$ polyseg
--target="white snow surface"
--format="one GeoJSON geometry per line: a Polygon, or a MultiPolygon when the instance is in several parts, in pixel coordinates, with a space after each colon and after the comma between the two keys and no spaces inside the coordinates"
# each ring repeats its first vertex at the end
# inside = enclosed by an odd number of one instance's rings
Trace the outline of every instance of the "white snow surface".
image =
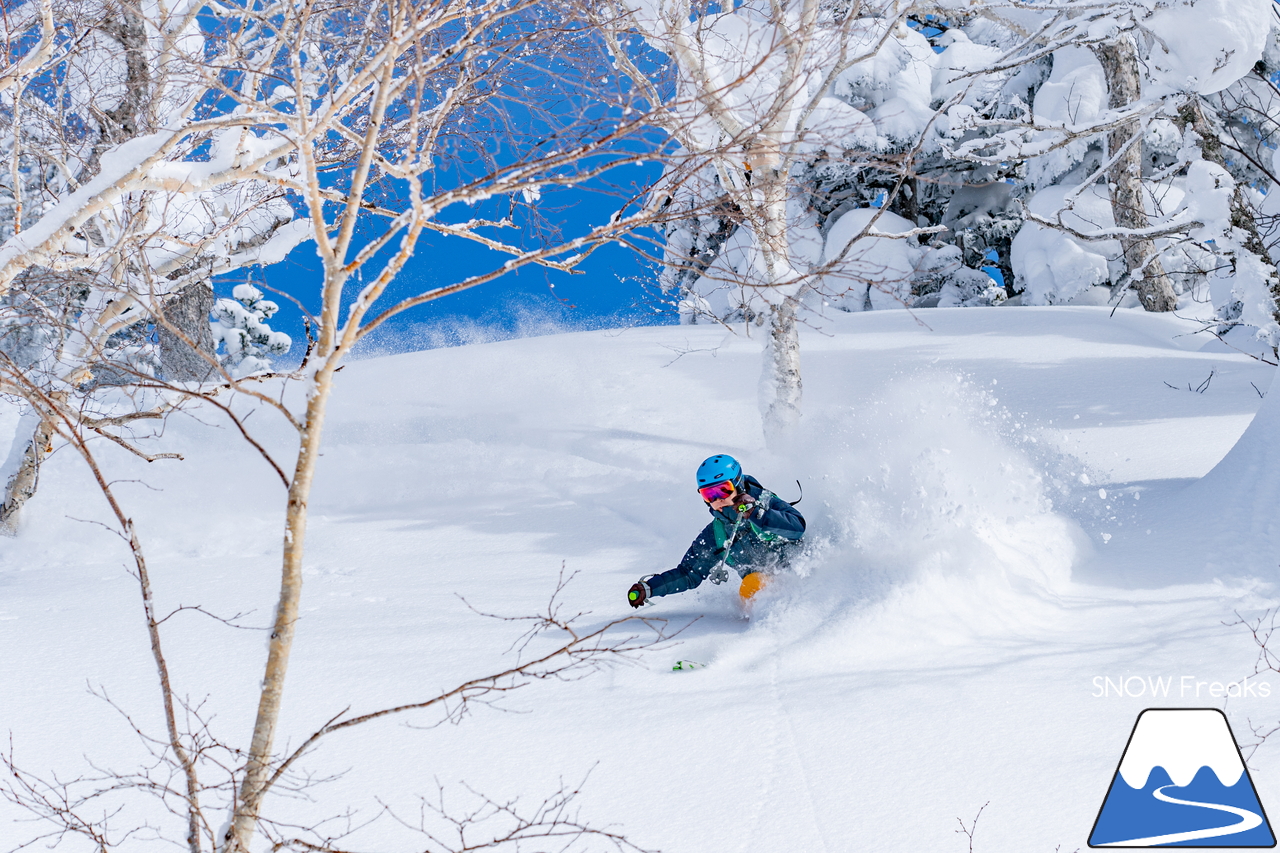
{"type": "MultiPolygon", "coordinates": [[[[1277,717],[1280,676],[1263,672],[1271,699],[1240,693],[1257,651],[1236,618],[1275,605],[1280,402],[1271,397],[1253,421],[1274,370],[1168,316],[1088,307],[857,312],[813,319],[803,334],[805,424],[786,448],[765,449],[755,401],[761,342],[716,325],[574,333],[383,357],[349,364],[339,375],[312,500],[302,605],[278,740],[293,745],[348,705],[356,713],[425,699],[464,680],[511,665],[521,627],[474,613],[531,614],[543,608],[561,570],[578,574],[563,595],[587,628],[628,614],[623,594],[639,576],[672,567],[707,519],[692,477],[704,456],[729,451],[767,486],[790,500],[803,482],[808,552],[743,615],[731,588],[708,585],[643,610],[684,630],[673,645],[577,681],[538,683],[452,725],[429,729],[431,715],[392,718],[331,736],[302,762],[317,778],[341,774],[299,798],[271,798],[266,809],[279,819],[304,825],[351,808],[371,819],[385,806],[416,821],[420,795],[465,807],[472,790],[529,804],[583,779],[579,816],[662,851],[964,851],[956,822],[983,810],[974,849],[989,853],[1082,849],[1139,711],[1146,707],[1223,707],[1239,732],[1277,717]],[[1104,692],[1102,680],[1172,678],[1168,695],[1104,692]],[[696,672],[671,672],[677,658],[709,664],[696,672]],[[1181,675],[1206,686],[1179,693],[1181,675]]],[[[18,537],[0,542],[0,718],[21,767],[66,779],[102,766],[130,770],[148,759],[129,723],[89,690],[104,692],[144,730],[162,735],[155,673],[125,544],[97,524],[108,511],[80,462],[64,447],[50,456],[18,537]]],[[[174,417],[154,446],[187,457],[147,464],[103,442],[98,449],[145,546],[161,613],[193,604],[261,630],[273,617],[285,492],[278,478],[216,410],[174,417]]],[[[264,635],[183,610],[162,626],[177,693],[200,703],[214,735],[247,744],[264,660],[264,635]]],[[[345,850],[422,850],[422,837],[384,817],[343,840],[345,850]]],[[[276,459],[287,459],[296,438],[263,406],[245,421],[276,459]]],[[[1251,759],[1263,805],[1280,802],[1275,743],[1251,759]]],[[[131,803],[119,820],[148,821],[180,840],[183,826],[159,807],[131,803]]],[[[0,800],[0,837],[11,847],[38,829],[0,800]]],[[[129,850],[171,849],[143,833],[129,850]]]]}

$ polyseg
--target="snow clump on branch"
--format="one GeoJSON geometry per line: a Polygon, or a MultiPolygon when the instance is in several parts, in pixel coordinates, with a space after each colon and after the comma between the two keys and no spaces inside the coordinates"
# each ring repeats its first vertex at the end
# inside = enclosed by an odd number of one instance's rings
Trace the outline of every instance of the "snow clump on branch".
{"type": "Polygon", "coordinates": [[[252,285],[242,284],[233,288],[233,299],[222,298],[216,301],[213,309],[214,321],[211,326],[215,343],[226,348],[219,360],[236,378],[272,369],[271,356],[279,356],[288,352],[292,345],[292,338],[285,333],[272,330],[265,322],[278,311],[278,304],[264,298],[263,293],[252,285]]]}

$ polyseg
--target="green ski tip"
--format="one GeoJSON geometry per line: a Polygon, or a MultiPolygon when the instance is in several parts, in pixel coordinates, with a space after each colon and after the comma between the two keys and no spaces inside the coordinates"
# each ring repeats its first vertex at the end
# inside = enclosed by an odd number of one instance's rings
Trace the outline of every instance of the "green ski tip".
{"type": "Polygon", "coordinates": [[[675,663],[672,668],[673,671],[688,671],[706,668],[706,664],[698,662],[685,660],[680,660],[675,663]]]}

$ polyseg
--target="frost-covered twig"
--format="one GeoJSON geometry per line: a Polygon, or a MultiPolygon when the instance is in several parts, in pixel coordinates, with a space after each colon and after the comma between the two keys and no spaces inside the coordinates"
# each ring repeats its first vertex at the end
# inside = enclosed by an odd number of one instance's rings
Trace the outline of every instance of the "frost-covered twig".
{"type": "MultiPolygon", "coordinates": [[[[46,409],[45,414],[61,437],[80,455],[109,506],[119,532],[127,540],[134,565],[134,576],[138,582],[154,665],[157,671],[169,747],[185,781],[182,796],[185,802],[188,847],[191,853],[201,853],[201,828],[205,823],[200,802],[201,785],[196,764],[181,737],[175,713],[175,701],[167,659],[164,653],[155,610],[150,574],[134,521],[125,513],[91,449],[80,431],[78,422],[67,415],[54,400],[32,388],[31,396],[44,399],[46,409]]],[[[70,807],[64,818],[68,826],[74,825],[79,819],[70,807]]]]}
{"type": "Polygon", "coordinates": [[[633,616],[610,621],[583,634],[575,625],[576,617],[560,617],[557,598],[566,581],[563,577],[545,613],[539,616],[519,617],[494,617],[508,621],[528,621],[533,624],[517,642],[522,650],[534,639],[550,632],[563,632],[569,638],[549,651],[498,672],[465,681],[451,689],[424,700],[386,708],[343,719],[345,710],[315,731],[274,768],[264,787],[264,793],[277,783],[293,764],[327,735],[389,716],[441,707],[445,720],[456,722],[467,713],[468,705],[518,690],[537,680],[561,680],[580,677],[604,663],[653,648],[670,640],[676,633],[666,634],[667,620],[633,616]],[[652,635],[643,639],[635,634],[616,635],[615,629],[633,624],[643,625],[652,635]]]}
{"type": "MultiPolygon", "coordinates": [[[[1280,625],[1280,610],[1268,609],[1252,619],[1246,618],[1235,610],[1236,620],[1232,622],[1223,622],[1228,627],[1243,626],[1250,634],[1256,650],[1256,657],[1251,675],[1256,675],[1266,671],[1280,673],[1280,653],[1272,648],[1272,642],[1280,625]]],[[[1260,748],[1273,736],[1280,732],[1280,722],[1259,725],[1248,719],[1248,724],[1254,740],[1250,743],[1240,745],[1245,762],[1250,761],[1260,748]]]]}
{"type": "Polygon", "coordinates": [[[26,77],[31,76],[38,72],[53,56],[56,35],[52,0],[39,0],[40,12],[40,39],[21,60],[0,72],[0,94],[26,77]]]}
{"type": "Polygon", "coordinates": [[[974,116],[968,118],[956,130],[977,130],[1001,127],[1014,129],[991,136],[981,137],[954,147],[947,146],[945,150],[950,156],[987,165],[997,165],[1011,159],[1020,160],[1052,153],[1076,141],[1112,131],[1138,120],[1156,116],[1168,108],[1164,102],[1156,100],[1139,103],[1131,107],[1106,114],[1105,118],[1086,123],[1073,123],[1040,119],[1017,121],[1006,119],[985,119],[974,116]],[[984,149],[991,148],[998,143],[1003,146],[987,153],[981,153],[984,149]]]}
{"type": "MultiPolygon", "coordinates": [[[[549,844],[562,851],[584,850],[579,844],[604,845],[611,849],[636,853],[657,853],[637,846],[615,830],[593,826],[581,818],[575,803],[589,779],[589,774],[574,786],[562,782],[557,790],[532,806],[526,806],[517,799],[496,800],[465,786],[471,802],[460,810],[448,805],[444,787],[438,785],[435,801],[421,797],[417,820],[406,819],[384,803],[384,809],[398,824],[422,836],[431,845],[430,850],[444,852],[520,850],[530,843],[549,844]],[[448,839],[433,823],[441,824],[450,832],[448,839]]],[[[295,849],[323,853],[338,853],[330,846],[300,844],[294,840],[295,849]]]]}
{"type": "Polygon", "coordinates": [[[966,836],[968,844],[968,853],[974,853],[974,844],[977,824],[982,813],[990,803],[988,800],[978,811],[969,826],[966,826],[963,820],[957,817],[957,820],[960,825],[960,829],[954,831],[958,834],[962,834],[966,836]]]}
{"type": "Polygon", "coordinates": [[[1114,240],[1123,237],[1138,237],[1151,239],[1182,234],[1190,230],[1204,227],[1204,223],[1190,219],[1175,220],[1146,228],[1114,228],[1098,229],[1086,232],[1057,221],[1052,220],[1027,211],[1026,219],[1044,227],[1065,232],[1083,241],[1092,242],[1114,240]]]}

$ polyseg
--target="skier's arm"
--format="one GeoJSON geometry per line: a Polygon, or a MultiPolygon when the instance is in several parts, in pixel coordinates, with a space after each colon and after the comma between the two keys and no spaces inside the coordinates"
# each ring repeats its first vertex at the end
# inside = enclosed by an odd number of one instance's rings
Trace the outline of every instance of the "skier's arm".
{"type": "Polygon", "coordinates": [[[748,519],[758,532],[770,533],[791,540],[798,540],[803,537],[806,527],[805,520],[798,510],[781,498],[773,495],[766,506],[758,502],[750,510],[748,519]]]}
{"type": "Polygon", "coordinates": [[[657,597],[685,591],[696,587],[706,580],[712,570],[722,556],[717,549],[713,522],[708,524],[690,546],[676,568],[653,576],[647,580],[652,596],[657,597]]]}

